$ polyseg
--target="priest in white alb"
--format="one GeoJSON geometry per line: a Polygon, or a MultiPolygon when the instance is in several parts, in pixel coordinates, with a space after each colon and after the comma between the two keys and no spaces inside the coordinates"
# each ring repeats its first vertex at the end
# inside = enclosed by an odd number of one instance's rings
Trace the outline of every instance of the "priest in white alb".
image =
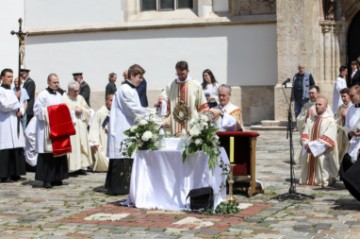
{"type": "Polygon", "coordinates": [[[343,104],[339,106],[334,116],[334,118],[338,126],[337,143],[338,144],[339,160],[341,164],[341,162],[348,149],[349,145],[348,133],[344,128],[346,120],[346,115],[349,107],[352,105],[349,94],[350,90],[349,88],[345,88],[340,91],[340,93],[343,104]]]}
{"type": "Polygon", "coordinates": [[[109,193],[115,195],[128,193],[130,184],[129,179],[122,176],[129,166],[129,162],[131,161],[122,154],[121,145],[126,136],[124,135],[124,131],[135,125],[135,119],[144,117],[146,109],[142,107],[136,87],[141,83],[143,75],[145,71],[140,65],[132,65],[128,70],[128,78],[119,87],[113,98],[110,114],[110,119],[108,131],[108,138],[107,155],[110,159],[109,164],[109,168],[107,174],[105,186],[109,193]]]}
{"type": "Polygon", "coordinates": [[[89,144],[88,133],[87,127],[88,127],[90,116],[90,109],[83,96],[79,95],[80,89],[80,85],[77,81],[73,81],[68,84],[68,93],[63,95],[65,102],[69,108],[74,126],[76,130],[76,134],[70,137],[71,141],[72,148],[72,152],[68,154],[68,158],[69,172],[75,172],[81,174],[86,174],[87,167],[91,166],[92,164],[91,149],[89,144]]]}
{"type": "Polygon", "coordinates": [[[1,182],[19,181],[21,175],[25,175],[26,173],[25,160],[23,148],[25,145],[23,127],[19,125],[21,118],[24,114],[24,109],[18,99],[21,95],[21,91],[18,91],[16,96],[11,87],[13,79],[13,71],[10,69],[3,69],[0,76],[2,83],[0,87],[0,176],[1,182]]]}
{"type": "Polygon", "coordinates": [[[107,172],[109,163],[109,159],[106,155],[108,135],[108,126],[110,118],[110,111],[113,99],[114,94],[108,94],[106,97],[106,101],[104,105],[96,112],[94,118],[90,127],[89,136],[89,140],[93,155],[94,161],[93,167],[93,171],[100,172],[107,172]]]}
{"type": "Polygon", "coordinates": [[[165,122],[164,126],[168,128],[170,127],[171,135],[176,136],[180,136],[183,128],[188,132],[188,121],[192,118],[197,118],[200,111],[201,112],[206,111],[209,109],[204,92],[200,83],[194,79],[189,75],[189,69],[187,61],[179,61],[175,67],[177,75],[177,78],[170,83],[161,94],[159,101],[163,101],[167,102],[168,113],[168,117],[165,122]]]}
{"type": "Polygon", "coordinates": [[[328,102],[324,97],[320,96],[316,99],[315,107],[317,115],[310,117],[305,124],[305,128],[301,137],[302,144],[303,146],[301,166],[301,174],[299,182],[300,184],[309,185],[316,185],[325,187],[334,183],[338,175],[339,165],[336,140],[337,134],[337,126],[333,116],[327,113],[328,102]]]}

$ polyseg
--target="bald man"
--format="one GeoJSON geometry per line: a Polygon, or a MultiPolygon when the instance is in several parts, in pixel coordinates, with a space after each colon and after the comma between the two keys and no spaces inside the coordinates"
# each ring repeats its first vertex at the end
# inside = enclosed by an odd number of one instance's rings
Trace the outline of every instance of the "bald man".
{"type": "Polygon", "coordinates": [[[326,110],[328,106],[328,101],[324,97],[320,96],[316,99],[315,108],[317,114],[310,117],[306,122],[304,131],[301,137],[303,148],[303,155],[301,165],[302,166],[301,171],[300,184],[325,187],[334,183],[337,176],[338,176],[339,164],[337,148],[337,126],[333,116],[329,114],[326,110]]]}

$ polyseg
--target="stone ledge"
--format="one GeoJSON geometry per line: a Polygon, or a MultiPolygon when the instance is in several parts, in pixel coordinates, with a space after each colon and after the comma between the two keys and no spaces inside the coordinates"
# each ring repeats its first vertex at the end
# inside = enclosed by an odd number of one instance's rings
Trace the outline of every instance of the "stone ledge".
{"type": "Polygon", "coordinates": [[[287,127],[285,126],[270,126],[256,125],[252,125],[250,128],[250,130],[254,131],[267,130],[287,130],[287,127]]]}

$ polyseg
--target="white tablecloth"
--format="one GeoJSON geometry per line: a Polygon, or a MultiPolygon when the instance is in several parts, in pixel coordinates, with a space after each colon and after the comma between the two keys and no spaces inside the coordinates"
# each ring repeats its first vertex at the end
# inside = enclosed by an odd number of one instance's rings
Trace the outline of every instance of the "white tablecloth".
{"type": "MultiPolygon", "coordinates": [[[[185,210],[189,209],[189,200],[185,200],[191,189],[212,186],[215,194],[214,204],[215,208],[221,202],[226,200],[226,190],[224,186],[220,193],[219,188],[225,177],[222,173],[222,169],[217,166],[213,173],[208,166],[208,156],[201,151],[188,158],[184,164],[182,160],[182,151],[177,149],[178,139],[167,139],[167,145],[166,150],[148,151],[138,151],[135,154],[131,177],[130,190],[130,198],[137,208],[153,208],[169,210],[185,210]]],[[[230,164],[225,150],[221,147],[221,156],[225,164],[230,164]]]]}

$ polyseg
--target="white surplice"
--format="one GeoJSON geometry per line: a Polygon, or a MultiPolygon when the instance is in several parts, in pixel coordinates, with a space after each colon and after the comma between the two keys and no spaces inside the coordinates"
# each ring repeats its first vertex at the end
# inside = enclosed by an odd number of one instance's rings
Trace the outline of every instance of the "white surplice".
{"type": "MultiPolygon", "coordinates": [[[[353,103],[348,109],[345,119],[345,127],[346,133],[350,133],[348,132],[351,131],[355,132],[360,129],[360,108],[355,106],[353,103]]],[[[347,152],[351,157],[353,163],[355,163],[359,154],[360,146],[360,137],[353,136],[350,140],[349,143],[349,147],[347,152]]]]}
{"type": "Polygon", "coordinates": [[[6,89],[0,86],[0,146],[0,150],[6,149],[21,148],[25,146],[23,127],[19,127],[19,136],[18,133],[18,119],[17,115],[18,110],[24,111],[20,104],[18,99],[14,93],[12,89],[6,89]]]}
{"type": "Polygon", "coordinates": [[[110,122],[109,124],[108,135],[107,156],[111,159],[116,159],[124,157],[121,153],[121,143],[125,137],[123,132],[128,129],[135,124],[135,118],[141,118],[145,116],[145,108],[142,107],[140,101],[139,96],[134,85],[132,85],[129,81],[125,81],[117,90],[113,97],[112,107],[110,113],[110,122]]]}
{"type": "Polygon", "coordinates": [[[84,98],[79,94],[75,99],[71,98],[68,94],[64,94],[63,97],[65,102],[69,108],[76,133],[75,135],[71,135],[70,137],[72,149],[72,152],[68,154],[68,159],[69,171],[72,172],[88,167],[92,165],[91,150],[89,143],[88,136],[88,131],[87,129],[90,117],[90,109],[84,98]],[[82,115],[76,115],[75,112],[76,106],[77,107],[82,109],[82,115]]]}
{"type": "Polygon", "coordinates": [[[35,149],[36,139],[36,132],[37,118],[35,117],[33,117],[28,124],[25,130],[25,159],[28,164],[32,166],[36,166],[37,162],[38,152],[37,154],[35,149]]]}
{"type": "Polygon", "coordinates": [[[107,142],[108,134],[107,136],[108,125],[104,122],[110,114],[110,110],[106,106],[102,106],[95,114],[92,123],[90,127],[89,136],[89,141],[92,148],[94,160],[93,170],[99,172],[106,172],[108,169],[109,159],[106,155],[107,146],[107,142]]]}
{"type": "Polygon", "coordinates": [[[40,92],[34,103],[34,115],[38,120],[36,130],[36,152],[39,153],[49,153],[49,150],[45,150],[47,141],[48,139],[48,133],[46,133],[46,130],[48,130],[48,126],[47,107],[60,104],[64,102],[63,98],[61,94],[57,92],[54,93],[56,94],[49,93],[48,90],[42,90],[44,91],[40,92]]]}
{"type": "Polygon", "coordinates": [[[334,182],[337,176],[338,176],[339,164],[336,139],[337,133],[337,126],[333,117],[325,112],[322,116],[312,116],[306,121],[305,128],[301,137],[303,148],[303,155],[301,165],[301,174],[299,182],[301,184],[326,186],[334,182]],[[306,144],[309,146],[311,153],[307,153],[305,149],[306,144]]]}
{"type": "Polygon", "coordinates": [[[334,85],[333,96],[332,111],[335,113],[337,110],[339,106],[343,104],[343,102],[341,98],[340,91],[345,88],[347,88],[347,84],[345,79],[339,76],[336,80],[334,85]]]}

